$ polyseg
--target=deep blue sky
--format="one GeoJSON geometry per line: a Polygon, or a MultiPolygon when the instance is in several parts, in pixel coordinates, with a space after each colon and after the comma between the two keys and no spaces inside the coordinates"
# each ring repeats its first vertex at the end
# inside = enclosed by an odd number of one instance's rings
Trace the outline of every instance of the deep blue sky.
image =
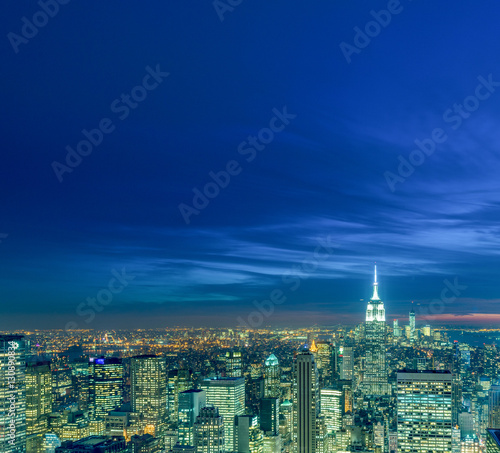
{"type": "Polygon", "coordinates": [[[435,311],[433,321],[481,322],[486,314],[498,314],[499,285],[500,87],[482,87],[478,94],[483,100],[468,99],[471,113],[459,124],[447,110],[475,93],[481,77],[500,82],[500,4],[493,0],[473,2],[402,0],[390,23],[361,50],[346,59],[339,44],[354,45],[355,27],[363,29],[372,18],[370,12],[388,8],[388,2],[245,0],[219,17],[211,1],[85,2],[69,1],[33,37],[13,46],[10,41],[22,33],[23,16],[31,20],[40,8],[35,1],[7,0],[0,19],[2,63],[0,99],[2,163],[0,167],[0,329],[60,327],[74,321],[79,327],[152,327],[183,324],[233,325],[256,309],[251,301],[266,299],[274,288],[288,296],[261,325],[362,322],[366,298],[370,297],[373,261],[379,264],[380,295],[386,302],[388,317],[406,318],[412,300],[422,308],[441,296],[447,279],[468,287],[435,311]],[[84,138],[81,131],[96,128],[104,117],[111,119],[114,130],[59,183],[51,164],[65,161],[67,145],[74,148],[84,138]],[[233,159],[243,170],[186,225],[178,205],[192,204],[193,188],[201,189],[233,159]],[[397,175],[400,155],[407,159],[416,141],[428,138],[439,127],[447,137],[411,176],[391,190],[384,174],[389,171],[397,175]],[[111,103],[143,82],[148,67],[170,73],[123,121],[111,103]],[[77,307],[107,287],[116,269],[136,277],[94,319],[76,314],[77,307]],[[284,107],[294,118],[248,163],[249,154],[239,154],[248,136],[256,135],[284,107]],[[335,252],[310,266],[317,244],[328,239],[335,252]],[[298,288],[287,275],[305,263],[298,288]]]}

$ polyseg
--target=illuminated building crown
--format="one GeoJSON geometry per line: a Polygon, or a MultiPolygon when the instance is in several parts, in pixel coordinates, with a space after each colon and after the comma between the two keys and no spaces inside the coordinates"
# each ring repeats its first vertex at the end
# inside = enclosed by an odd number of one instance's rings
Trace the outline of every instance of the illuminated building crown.
{"type": "Polygon", "coordinates": [[[378,293],[377,268],[375,263],[374,279],[373,288],[373,294],[368,304],[366,314],[366,321],[370,322],[375,321],[385,322],[385,310],[384,305],[379,296],[378,293]]]}

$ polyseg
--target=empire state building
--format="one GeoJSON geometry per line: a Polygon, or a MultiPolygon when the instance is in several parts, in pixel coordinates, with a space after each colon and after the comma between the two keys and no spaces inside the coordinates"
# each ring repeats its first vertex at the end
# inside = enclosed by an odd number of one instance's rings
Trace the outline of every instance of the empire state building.
{"type": "Polygon", "coordinates": [[[388,382],[388,375],[386,363],[386,323],[384,302],[380,299],[378,292],[377,269],[375,264],[375,272],[373,288],[373,295],[368,303],[366,312],[365,331],[366,350],[365,371],[363,377],[362,385],[363,393],[367,395],[386,395],[390,393],[390,388],[388,382]]]}

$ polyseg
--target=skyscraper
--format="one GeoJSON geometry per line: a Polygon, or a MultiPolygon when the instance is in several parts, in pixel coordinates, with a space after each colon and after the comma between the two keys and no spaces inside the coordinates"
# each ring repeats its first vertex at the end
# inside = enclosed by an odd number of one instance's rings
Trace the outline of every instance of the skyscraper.
{"type": "MultiPolygon", "coordinates": [[[[320,388],[326,387],[332,385],[334,380],[335,366],[335,349],[331,343],[324,341],[317,341],[317,347],[316,358],[320,382],[320,388]]],[[[338,354],[342,355],[340,350],[338,354]]]]}
{"type": "Polygon", "coordinates": [[[168,382],[167,386],[168,404],[168,415],[171,422],[178,423],[178,410],[179,394],[184,391],[189,390],[193,388],[192,370],[188,369],[174,369],[168,371],[168,382]]]}
{"type": "Polygon", "coordinates": [[[393,322],[393,335],[396,339],[397,338],[401,337],[401,326],[400,328],[398,319],[394,319],[393,322]]]}
{"type": "Polygon", "coordinates": [[[223,417],[220,415],[217,407],[206,407],[201,409],[194,425],[194,445],[196,448],[197,453],[224,453],[233,449],[233,447],[229,447],[226,451],[225,440],[225,433],[223,417]]]}
{"type": "Polygon", "coordinates": [[[409,316],[410,336],[410,341],[415,341],[416,337],[415,324],[416,326],[415,312],[413,307],[413,303],[412,302],[412,307],[409,316]]]}
{"type": "Polygon", "coordinates": [[[198,389],[199,390],[192,389],[179,393],[178,441],[180,445],[194,445],[194,429],[193,427],[197,417],[201,409],[206,406],[206,395],[205,391],[198,389]]]}
{"type": "Polygon", "coordinates": [[[241,415],[236,417],[235,421],[235,438],[237,439],[234,451],[241,453],[263,453],[264,441],[263,432],[259,429],[258,418],[256,415],[241,415]]]}
{"type": "Polygon", "coordinates": [[[107,358],[103,357],[95,358],[91,357],[89,360],[89,392],[90,412],[91,420],[104,419],[108,412],[121,405],[123,400],[123,367],[122,360],[118,358],[107,358]]]}
{"type": "Polygon", "coordinates": [[[265,398],[261,400],[260,413],[260,427],[263,432],[267,435],[279,435],[279,412],[280,404],[278,398],[265,398]]]}
{"type": "Polygon", "coordinates": [[[319,409],[318,375],[315,360],[313,354],[307,350],[305,350],[297,355],[295,366],[295,394],[294,403],[295,407],[294,414],[295,419],[294,424],[296,432],[296,451],[299,453],[315,453],[316,449],[316,420],[318,415],[319,409]]]}
{"type": "Polygon", "coordinates": [[[3,453],[25,453],[26,443],[26,385],[25,376],[26,358],[25,353],[26,347],[24,337],[19,335],[5,335],[0,337],[0,451],[3,453]]]}
{"type": "Polygon", "coordinates": [[[448,371],[422,371],[412,370],[397,372],[397,419],[398,441],[398,452],[403,453],[428,452],[439,453],[449,453],[452,449],[452,374],[448,371]]]}
{"type": "Polygon", "coordinates": [[[278,360],[274,354],[272,354],[265,360],[264,375],[264,397],[269,398],[280,398],[280,369],[278,360]]]}
{"type": "Polygon", "coordinates": [[[226,448],[230,451],[235,448],[235,417],[244,413],[245,409],[245,382],[244,378],[238,377],[231,378],[227,377],[225,378],[218,378],[206,379],[201,382],[201,387],[206,393],[207,404],[218,408],[220,414],[223,418],[224,422],[226,448]]]}
{"type": "Polygon", "coordinates": [[[142,355],[131,358],[131,395],[132,411],[143,414],[146,424],[146,432],[156,436],[162,438],[166,422],[167,400],[167,394],[166,381],[167,377],[166,366],[166,359],[162,357],[158,357],[154,355],[142,355]]]}
{"type": "Polygon", "coordinates": [[[334,433],[341,429],[342,425],[343,405],[343,389],[336,386],[337,387],[329,387],[320,390],[321,400],[321,414],[324,418],[328,434],[334,433]]]}
{"type": "Polygon", "coordinates": [[[497,384],[491,386],[488,393],[488,411],[489,417],[488,424],[488,428],[497,430],[500,429],[500,382],[495,383],[497,384]]]}
{"type": "Polygon", "coordinates": [[[27,435],[27,453],[46,453],[43,444],[44,437],[48,430],[48,416],[52,411],[52,386],[50,362],[48,361],[43,362],[28,363],[26,367],[26,413],[27,435]]]}
{"type": "Polygon", "coordinates": [[[386,324],[384,303],[380,299],[378,293],[377,269],[375,264],[375,275],[373,287],[373,294],[367,306],[365,327],[366,355],[365,370],[362,385],[362,390],[365,395],[386,395],[390,393],[390,388],[388,384],[388,374],[386,364],[386,324]]]}
{"type": "Polygon", "coordinates": [[[353,380],[354,370],[353,368],[354,364],[354,351],[352,347],[341,347],[342,363],[340,370],[340,380],[353,380]]]}
{"type": "Polygon", "coordinates": [[[72,381],[73,391],[77,396],[79,409],[84,411],[88,410],[89,406],[89,363],[88,359],[79,359],[71,362],[72,381]]]}
{"type": "Polygon", "coordinates": [[[226,377],[242,377],[242,355],[241,351],[227,351],[226,354],[226,377]]]}

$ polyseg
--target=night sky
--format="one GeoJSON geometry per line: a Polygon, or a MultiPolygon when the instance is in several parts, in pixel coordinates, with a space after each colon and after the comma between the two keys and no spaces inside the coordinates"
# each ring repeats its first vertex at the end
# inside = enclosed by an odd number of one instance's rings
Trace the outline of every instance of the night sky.
{"type": "Polygon", "coordinates": [[[419,324],[499,325],[500,276],[500,126],[500,4],[493,0],[473,2],[408,0],[372,1],[298,1],[282,0],[152,1],[144,2],[46,0],[50,18],[36,1],[7,0],[0,18],[2,65],[1,76],[0,255],[0,329],[157,327],[179,325],[233,326],[244,322],[256,326],[361,323],[373,277],[373,263],[377,261],[381,295],[389,318],[406,319],[414,299],[419,324]],[[256,306],[273,313],[263,317],[256,306]]]}

